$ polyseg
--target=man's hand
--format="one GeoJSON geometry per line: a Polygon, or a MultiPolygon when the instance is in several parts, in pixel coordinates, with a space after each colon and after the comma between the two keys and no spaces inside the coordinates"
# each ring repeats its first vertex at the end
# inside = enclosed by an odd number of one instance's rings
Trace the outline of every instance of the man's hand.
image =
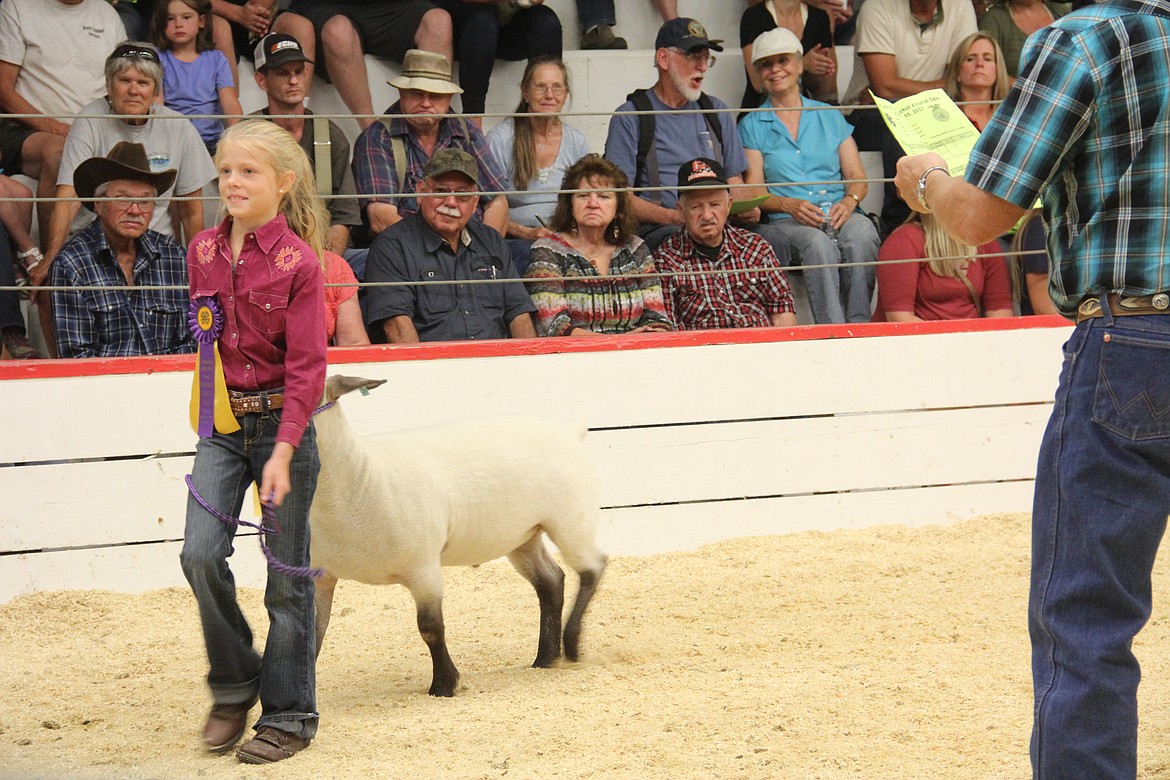
{"type": "Polygon", "coordinates": [[[746,227],[752,227],[758,224],[761,218],[761,210],[757,207],[740,213],[731,218],[731,222],[737,226],[746,227]]]}
{"type": "Polygon", "coordinates": [[[939,167],[943,169],[940,175],[944,172],[949,175],[946,161],[938,154],[931,152],[913,156],[905,156],[898,160],[896,175],[894,181],[900,195],[910,208],[921,213],[926,213],[926,209],[918,202],[918,185],[921,177],[930,167],[939,167]]]}
{"type": "Polygon", "coordinates": [[[849,0],[811,0],[803,0],[808,6],[819,8],[829,14],[837,25],[842,24],[852,18],[853,14],[853,10],[849,0]]]}
{"type": "Polygon", "coordinates": [[[30,288],[29,295],[29,300],[31,304],[47,303],[49,298],[49,293],[39,289],[46,283],[49,271],[51,261],[47,258],[28,269],[29,283],[30,288]]]}

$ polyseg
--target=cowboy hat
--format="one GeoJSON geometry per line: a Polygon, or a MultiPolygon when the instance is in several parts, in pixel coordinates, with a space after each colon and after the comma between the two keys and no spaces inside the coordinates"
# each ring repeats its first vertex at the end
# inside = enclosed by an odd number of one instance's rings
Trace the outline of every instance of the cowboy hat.
{"type": "Polygon", "coordinates": [[[419,90],[437,94],[460,94],[464,91],[452,79],[452,64],[443,54],[415,49],[406,51],[403,61],[403,67],[400,75],[389,79],[386,83],[401,90],[406,89],[419,90]]]}
{"type": "Polygon", "coordinates": [[[157,194],[161,194],[172,187],[178,172],[172,169],[155,173],[151,171],[145,149],[142,144],[122,141],[116,144],[106,156],[89,158],[76,167],[74,174],[74,187],[84,206],[89,210],[94,211],[93,195],[99,186],[115,180],[127,180],[145,182],[154,187],[157,194]]]}

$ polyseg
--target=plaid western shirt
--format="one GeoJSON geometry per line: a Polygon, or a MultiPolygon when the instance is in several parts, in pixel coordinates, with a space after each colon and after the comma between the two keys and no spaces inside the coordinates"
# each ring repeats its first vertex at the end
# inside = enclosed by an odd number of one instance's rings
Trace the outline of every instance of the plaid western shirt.
{"type": "Polygon", "coordinates": [[[711,261],[697,251],[695,243],[685,229],[681,229],[664,241],[654,254],[654,262],[660,272],[670,274],[661,279],[666,315],[680,330],[771,326],[771,314],[794,311],[794,303],[784,271],[768,242],[758,235],[738,228],[724,227],[724,238],[715,261],[711,261]]]}
{"type": "Polygon", "coordinates": [[[1167,191],[1167,166],[1170,154],[1170,4],[1164,0],[1116,0],[1107,4],[1091,6],[1062,18],[1032,36],[1021,58],[1020,78],[981,135],[966,173],[967,182],[1024,208],[1042,196],[1051,261],[1050,290],[1061,313],[1072,314],[1083,297],[1108,291],[1141,296],[1170,289],[1170,268],[1165,261],[1170,230],[1170,195],[1167,191]]]}
{"type": "Polygon", "coordinates": [[[170,238],[149,229],[137,240],[138,252],[133,271],[134,285],[142,287],[167,286],[172,289],[110,290],[102,288],[127,286],[126,279],[107,241],[99,220],[95,220],[66,245],[50,266],[50,285],[76,288],[51,293],[59,357],[65,358],[109,357],[193,352],[195,347],[187,326],[188,304],[186,262],[183,250],[170,238]]]}
{"type": "MultiPolygon", "coordinates": [[[[404,119],[392,118],[387,129],[386,121],[377,121],[365,129],[356,139],[352,164],[362,214],[369,203],[386,203],[396,206],[401,217],[418,212],[417,200],[413,197],[387,198],[385,194],[414,193],[430,157],[418,143],[404,119]],[[401,137],[406,151],[405,184],[398,181],[391,136],[401,137]]],[[[440,123],[438,139],[434,151],[449,148],[464,149],[476,159],[480,174],[479,190],[485,192],[497,192],[509,189],[505,172],[492,155],[483,132],[468,120],[450,112],[440,123]]],[[[482,217],[483,208],[492,198],[484,196],[479,201],[475,215],[482,217]]],[[[392,114],[400,111],[399,103],[395,103],[386,112],[392,114]]]]}

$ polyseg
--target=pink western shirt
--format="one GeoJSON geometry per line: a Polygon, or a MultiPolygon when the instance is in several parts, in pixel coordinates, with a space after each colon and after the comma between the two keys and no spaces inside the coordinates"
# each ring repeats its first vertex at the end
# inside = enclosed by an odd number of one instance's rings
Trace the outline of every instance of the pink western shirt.
{"type": "Polygon", "coordinates": [[[308,245],[290,229],[281,214],[259,229],[247,235],[237,263],[233,269],[229,242],[231,218],[198,234],[189,246],[187,260],[191,298],[215,296],[224,313],[224,325],[218,341],[227,387],[231,390],[250,392],[283,388],[284,404],[276,439],[298,446],[322,395],[326,370],[323,273],[317,258],[308,245]]]}

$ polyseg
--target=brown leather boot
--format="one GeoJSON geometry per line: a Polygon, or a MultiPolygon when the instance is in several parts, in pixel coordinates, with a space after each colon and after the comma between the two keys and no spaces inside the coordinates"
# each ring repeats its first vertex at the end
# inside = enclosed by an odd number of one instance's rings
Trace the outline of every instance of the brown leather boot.
{"type": "Polygon", "coordinates": [[[627,49],[628,45],[625,39],[615,35],[610,25],[602,24],[591,29],[582,36],[580,49],[585,50],[610,50],[627,49]]]}
{"type": "Polygon", "coordinates": [[[244,734],[248,713],[259,697],[253,697],[250,701],[240,704],[216,704],[211,708],[204,727],[202,741],[205,750],[210,753],[221,754],[231,750],[244,734]]]}
{"type": "Polygon", "coordinates": [[[243,745],[237,752],[237,757],[240,762],[250,764],[266,764],[284,760],[294,755],[308,746],[312,740],[270,727],[262,727],[253,738],[243,745]]]}

